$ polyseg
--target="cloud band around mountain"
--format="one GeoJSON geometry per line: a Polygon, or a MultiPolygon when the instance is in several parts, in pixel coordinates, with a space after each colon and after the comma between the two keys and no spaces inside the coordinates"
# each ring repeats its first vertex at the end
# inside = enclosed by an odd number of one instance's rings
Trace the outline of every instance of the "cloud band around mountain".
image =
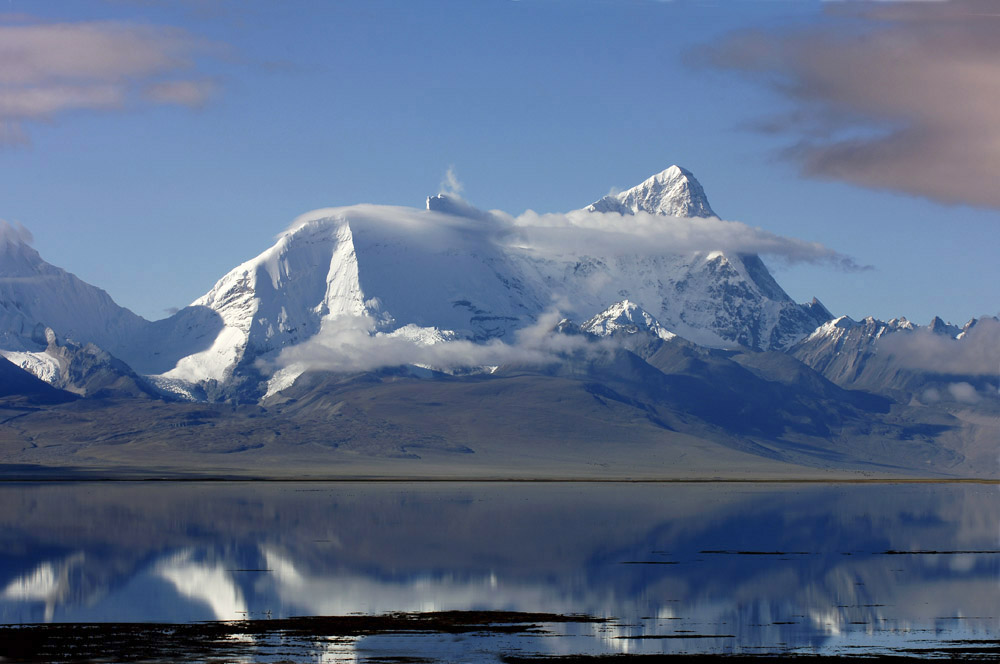
{"type": "Polygon", "coordinates": [[[541,315],[533,325],[518,330],[510,343],[497,339],[479,343],[463,339],[452,339],[429,343],[398,333],[375,333],[376,323],[370,316],[348,316],[325,320],[320,332],[302,344],[285,348],[273,361],[260,361],[257,366],[268,372],[278,369],[290,369],[297,374],[307,370],[360,372],[405,365],[419,366],[444,371],[513,364],[538,366],[558,362],[561,355],[582,351],[589,356],[608,352],[612,346],[604,340],[593,341],[584,336],[556,334],[552,331],[562,318],[562,314],[553,310],[541,315]]]}
{"type": "MultiPolygon", "coordinates": [[[[507,257],[516,264],[521,258],[570,264],[585,256],[603,261],[671,255],[703,256],[719,251],[730,255],[763,253],[791,262],[826,263],[842,269],[860,269],[852,259],[819,244],[783,237],[741,223],[711,218],[688,219],[647,214],[624,215],[580,210],[562,214],[539,214],[529,211],[515,217],[499,211],[484,212],[451,194],[433,204],[442,206],[437,210],[371,205],[324,209],[302,215],[292,223],[286,234],[309,233],[332,220],[351,225],[354,240],[371,232],[369,242],[381,247],[390,238],[411,253],[427,251],[436,256],[452,250],[507,257]]],[[[557,361],[561,354],[576,352],[605,352],[604,346],[579,336],[550,333],[564,314],[554,310],[540,316],[534,324],[517,331],[511,339],[476,342],[460,338],[439,339],[433,344],[418,336],[379,332],[375,320],[368,316],[344,316],[324,320],[318,334],[303,343],[283,349],[278,356],[259,365],[264,372],[317,370],[362,371],[412,364],[447,371],[475,367],[517,364],[539,365],[557,361]]],[[[562,311],[575,311],[585,317],[599,313],[567,298],[556,307],[562,311]]]]}
{"type": "Polygon", "coordinates": [[[906,368],[943,374],[1000,377],[1000,320],[984,316],[959,339],[955,339],[937,334],[928,329],[921,329],[909,334],[893,334],[879,340],[879,349],[896,357],[901,365],[906,368]]]}
{"type": "Polygon", "coordinates": [[[585,254],[589,253],[651,255],[720,251],[731,254],[761,254],[789,263],[823,264],[847,271],[867,270],[871,267],[859,265],[854,259],[819,243],[781,236],[740,222],[711,218],[683,218],[641,213],[625,216],[614,213],[601,213],[580,210],[562,214],[540,214],[528,211],[516,217],[508,217],[511,229],[503,241],[529,251],[585,254]]]}

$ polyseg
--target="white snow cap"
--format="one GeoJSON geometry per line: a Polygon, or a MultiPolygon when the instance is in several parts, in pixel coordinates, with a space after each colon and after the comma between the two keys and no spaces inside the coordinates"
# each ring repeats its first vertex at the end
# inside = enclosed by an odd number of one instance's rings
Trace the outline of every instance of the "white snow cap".
{"type": "Polygon", "coordinates": [[[675,334],[664,328],[660,324],[654,317],[638,305],[625,298],[582,324],[581,329],[602,337],[611,336],[617,333],[624,334],[634,334],[644,330],[662,339],[667,340],[674,338],[675,334]]]}
{"type": "Polygon", "coordinates": [[[641,212],[664,216],[685,217],[718,217],[710,206],[703,188],[691,172],[675,164],[648,179],[638,185],[620,193],[606,196],[587,207],[588,212],[617,212],[624,215],[632,215],[641,212]]]}

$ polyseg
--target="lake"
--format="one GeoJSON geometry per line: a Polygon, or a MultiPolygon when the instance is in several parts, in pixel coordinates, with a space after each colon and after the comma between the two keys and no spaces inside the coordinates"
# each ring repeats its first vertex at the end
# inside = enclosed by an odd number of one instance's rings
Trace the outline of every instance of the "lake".
{"type": "Polygon", "coordinates": [[[0,625],[0,657],[69,660],[109,657],[181,660],[361,662],[389,660],[515,662],[546,656],[667,653],[982,656],[1000,655],[1000,495],[994,483],[641,483],[499,482],[493,483],[80,482],[0,484],[0,625]]]}

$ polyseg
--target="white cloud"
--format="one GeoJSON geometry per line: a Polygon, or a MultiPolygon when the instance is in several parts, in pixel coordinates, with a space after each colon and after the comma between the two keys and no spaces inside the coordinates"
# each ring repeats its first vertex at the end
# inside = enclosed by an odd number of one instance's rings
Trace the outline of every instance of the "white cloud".
{"type": "Polygon", "coordinates": [[[304,214],[295,219],[285,233],[291,232],[310,222],[330,217],[348,217],[357,223],[391,226],[393,235],[405,234],[412,241],[439,246],[473,237],[493,243],[505,250],[512,249],[540,254],[625,255],[641,256],[721,251],[732,254],[757,253],[791,263],[823,264],[846,270],[867,270],[870,266],[860,266],[850,257],[818,243],[782,236],[736,221],[728,221],[715,218],[680,218],[642,213],[626,216],[580,210],[563,213],[540,214],[529,210],[516,217],[499,210],[481,211],[458,197],[447,195],[441,200],[442,212],[410,208],[364,204],[341,208],[324,208],[304,214]]]}
{"type": "Polygon", "coordinates": [[[30,231],[20,223],[16,222],[9,222],[0,218],[0,245],[7,244],[25,244],[29,245],[33,243],[33,237],[30,231]]]}
{"type": "Polygon", "coordinates": [[[598,213],[580,210],[562,214],[538,214],[530,210],[515,218],[506,216],[511,226],[503,241],[507,244],[536,252],[573,253],[592,253],[599,250],[603,255],[654,255],[720,251],[733,254],[746,253],[767,255],[792,263],[821,263],[847,270],[862,270],[868,267],[859,266],[852,258],[817,243],[782,236],[738,222],[711,218],[681,218],[641,213],[625,216],[614,213],[598,213]]]}
{"type": "MultiPolygon", "coordinates": [[[[954,339],[934,333],[924,328],[908,333],[897,333],[886,336],[879,341],[879,348],[894,355],[903,367],[952,375],[1000,376],[1000,319],[983,317],[959,339],[954,339]]],[[[954,398],[962,400],[961,396],[969,396],[968,390],[961,386],[967,383],[957,383],[958,387],[949,386],[949,390],[954,398]]]]}
{"type": "Polygon", "coordinates": [[[368,316],[346,316],[325,320],[318,334],[301,344],[283,349],[274,362],[263,362],[259,365],[266,370],[293,368],[297,373],[305,369],[350,372],[407,365],[422,366],[444,371],[512,364],[543,365],[557,361],[561,355],[582,351],[592,354],[607,352],[609,345],[601,341],[592,341],[585,337],[554,333],[553,329],[562,318],[560,312],[552,311],[541,315],[535,324],[517,331],[513,343],[505,343],[498,338],[482,344],[462,339],[442,341],[435,343],[404,335],[375,333],[375,320],[368,316]]]}
{"type": "Polygon", "coordinates": [[[974,387],[967,382],[952,383],[948,385],[948,390],[955,400],[966,403],[977,403],[981,398],[974,387]]]}
{"type": "Polygon", "coordinates": [[[453,165],[449,166],[441,183],[439,193],[452,195],[458,197],[464,189],[464,186],[458,178],[453,165]]]}

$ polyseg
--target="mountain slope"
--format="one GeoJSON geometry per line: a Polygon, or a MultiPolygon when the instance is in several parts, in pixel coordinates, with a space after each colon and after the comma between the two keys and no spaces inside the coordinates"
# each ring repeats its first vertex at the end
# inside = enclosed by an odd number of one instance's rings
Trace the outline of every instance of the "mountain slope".
{"type": "MultiPolygon", "coordinates": [[[[166,319],[151,322],[116,304],[106,292],[47,262],[26,242],[12,234],[0,235],[0,351],[10,357],[17,353],[17,362],[45,380],[51,380],[61,388],[69,383],[61,383],[54,353],[46,354],[51,342],[46,330],[51,331],[66,344],[77,348],[93,344],[100,352],[109,353],[139,373],[155,374],[172,368],[179,359],[199,351],[214,339],[222,328],[216,312],[204,307],[189,307],[166,319]]],[[[126,368],[122,376],[132,371],[126,368]]],[[[138,387],[140,393],[148,388],[138,387]]]]}
{"type": "Polygon", "coordinates": [[[9,236],[0,238],[0,348],[12,350],[43,350],[47,344],[44,333],[46,327],[54,329],[63,337],[96,344],[106,349],[118,349],[149,323],[130,311],[117,305],[106,292],[43,260],[38,253],[24,241],[9,236]]]}
{"type": "MultiPolygon", "coordinates": [[[[572,290],[572,282],[585,282],[586,288],[575,288],[574,296],[586,304],[579,308],[597,311],[625,295],[654,316],[669,330],[699,344],[715,347],[741,346],[758,350],[783,349],[805,336],[833,316],[816,300],[804,305],[796,304],[775,281],[758,255],[749,254],[731,255],[718,251],[681,254],[635,255],[602,252],[599,246],[590,251],[538,262],[534,265],[550,288],[572,290]]],[[[715,216],[703,188],[689,171],[673,166],[629,190],[602,199],[585,208],[589,211],[621,215],[621,225],[627,229],[636,215],[703,217],[715,216]]]]}
{"type": "Polygon", "coordinates": [[[989,317],[971,320],[962,328],[946,324],[937,317],[927,326],[917,325],[903,318],[884,321],[869,317],[857,322],[845,316],[828,322],[790,348],[789,353],[837,384],[848,388],[869,390],[889,395],[904,404],[914,399],[926,403],[939,401],[984,406],[995,402],[996,382],[997,347],[1000,342],[1000,320],[989,317]]]}
{"type": "Polygon", "coordinates": [[[82,396],[105,398],[113,396],[148,398],[157,398],[161,395],[143,378],[135,373],[126,363],[116,358],[92,343],[82,344],[67,340],[59,340],[52,328],[47,328],[44,335],[48,346],[42,351],[16,351],[0,350],[1,355],[54,387],[82,396]]]}
{"type": "Polygon", "coordinates": [[[3,406],[16,406],[46,404],[57,404],[71,401],[78,398],[74,395],[53,387],[46,382],[36,377],[31,373],[17,366],[5,358],[0,356],[0,399],[3,399],[3,406]]]}
{"type": "Polygon", "coordinates": [[[340,321],[362,321],[372,333],[393,331],[408,326],[450,331],[471,341],[502,337],[530,322],[543,307],[543,296],[533,291],[510,266],[486,229],[471,219],[441,212],[382,206],[356,206],[316,211],[299,219],[270,249],[234,269],[193,305],[216,312],[224,326],[209,349],[182,359],[162,376],[183,381],[231,381],[242,371],[250,391],[262,377],[256,373],[255,361],[274,357],[280,350],[311,339],[340,321]]]}

